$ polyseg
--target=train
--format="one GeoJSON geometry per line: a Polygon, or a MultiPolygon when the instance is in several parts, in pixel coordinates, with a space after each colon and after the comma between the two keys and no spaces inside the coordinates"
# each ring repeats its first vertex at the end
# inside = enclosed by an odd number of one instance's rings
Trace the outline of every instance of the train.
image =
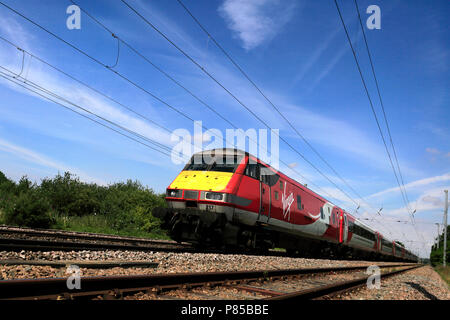
{"type": "Polygon", "coordinates": [[[179,242],[187,242],[197,246],[224,249],[236,249],[265,251],[276,248],[284,249],[291,256],[314,257],[417,262],[418,257],[405,248],[402,244],[388,239],[380,233],[365,224],[343,209],[333,204],[320,195],[254,156],[242,150],[230,148],[222,148],[203,151],[193,154],[184,168],[167,188],[165,198],[168,207],[157,207],[152,214],[162,220],[162,227],[168,230],[171,238],[179,242]]]}

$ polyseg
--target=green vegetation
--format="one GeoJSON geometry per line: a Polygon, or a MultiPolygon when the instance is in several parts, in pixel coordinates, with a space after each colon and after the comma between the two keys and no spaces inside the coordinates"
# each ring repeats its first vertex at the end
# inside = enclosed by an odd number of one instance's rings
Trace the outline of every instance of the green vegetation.
{"type": "Polygon", "coordinates": [[[435,267],[436,272],[446,281],[447,285],[449,285],[450,287],[450,266],[447,265],[445,268],[443,265],[438,265],[440,266],[435,267]]]}
{"type": "Polygon", "coordinates": [[[164,195],[156,194],[149,188],[142,186],[139,182],[129,180],[125,183],[117,183],[107,186],[101,186],[82,182],[76,177],[68,172],[63,175],[58,175],[52,179],[46,178],[42,180],[40,185],[33,183],[25,176],[17,183],[8,178],[0,171],[0,223],[4,224],[40,228],[51,228],[78,231],[168,239],[166,233],[160,229],[160,220],[152,216],[152,210],[159,206],[165,206],[164,195]]]}
{"type": "MultiPolygon", "coordinates": [[[[442,232],[437,240],[439,241],[439,249],[437,243],[434,245],[432,247],[430,255],[430,261],[431,265],[435,267],[443,264],[443,262],[444,232],[442,232]]],[[[446,255],[446,262],[447,266],[450,265],[450,232],[450,226],[447,226],[447,234],[446,255]]],[[[448,268],[447,270],[447,275],[448,273],[448,268]]]]}

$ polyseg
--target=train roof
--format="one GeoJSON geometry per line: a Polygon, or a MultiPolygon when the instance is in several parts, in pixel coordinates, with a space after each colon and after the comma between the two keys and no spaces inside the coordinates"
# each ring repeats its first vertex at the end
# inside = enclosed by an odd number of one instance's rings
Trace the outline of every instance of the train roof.
{"type": "MultiPolygon", "coordinates": [[[[270,165],[266,163],[262,160],[250,153],[239,149],[233,148],[218,148],[216,149],[206,150],[198,152],[194,154],[207,154],[212,156],[216,154],[235,155],[239,155],[253,157],[266,166],[285,180],[286,180],[307,192],[311,194],[322,201],[329,202],[329,201],[320,195],[299,182],[288,176],[279,170],[270,165]]],[[[341,209],[344,211],[346,210],[341,209]]]]}

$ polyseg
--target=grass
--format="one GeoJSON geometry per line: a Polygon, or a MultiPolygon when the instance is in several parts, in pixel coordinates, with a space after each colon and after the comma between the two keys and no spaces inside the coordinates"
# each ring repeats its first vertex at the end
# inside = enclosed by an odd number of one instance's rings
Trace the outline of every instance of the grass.
{"type": "MultiPolygon", "coordinates": [[[[169,240],[171,239],[166,232],[158,228],[149,232],[141,230],[136,226],[132,224],[127,227],[128,228],[118,230],[117,228],[114,228],[114,220],[101,215],[70,216],[54,214],[52,217],[54,219],[54,223],[49,227],[52,229],[71,231],[85,232],[123,236],[129,236],[153,239],[160,239],[169,240]]],[[[0,208],[0,224],[4,225],[8,225],[5,220],[2,210],[0,208]]],[[[21,227],[19,224],[17,227],[21,227]]]]}
{"type": "MultiPolygon", "coordinates": [[[[73,216],[53,215],[55,223],[50,226],[51,229],[56,229],[60,230],[84,232],[123,236],[129,236],[153,239],[161,239],[170,240],[170,238],[163,230],[157,229],[147,232],[139,229],[135,226],[131,225],[125,229],[120,230],[114,229],[112,219],[109,219],[104,216],[99,215],[73,216]]],[[[4,220],[2,212],[0,208],[0,224],[7,224],[4,220]]]]}
{"type": "Polygon", "coordinates": [[[447,284],[449,287],[450,285],[450,266],[447,265],[445,268],[443,265],[439,265],[434,268],[436,272],[440,275],[447,284]]]}
{"type": "Polygon", "coordinates": [[[88,215],[79,217],[77,216],[66,216],[58,215],[54,216],[55,222],[51,228],[72,231],[87,232],[103,234],[109,234],[123,236],[130,236],[157,239],[170,239],[170,237],[163,231],[159,229],[155,229],[150,232],[143,231],[132,225],[131,225],[125,229],[118,230],[113,227],[113,221],[104,216],[98,215],[88,215]]]}

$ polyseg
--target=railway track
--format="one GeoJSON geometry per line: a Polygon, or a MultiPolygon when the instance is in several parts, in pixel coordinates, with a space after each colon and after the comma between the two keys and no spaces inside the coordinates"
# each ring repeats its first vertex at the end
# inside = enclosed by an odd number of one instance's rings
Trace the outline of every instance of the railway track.
{"type": "Polygon", "coordinates": [[[19,251],[23,250],[38,251],[51,251],[56,250],[65,251],[98,250],[119,250],[142,251],[155,251],[180,253],[184,252],[191,253],[213,253],[236,254],[283,256],[288,256],[287,253],[278,251],[264,251],[266,252],[232,249],[222,250],[210,248],[199,248],[187,243],[180,243],[170,240],[159,240],[143,238],[109,235],[90,233],[58,230],[52,229],[36,229],[5,226],[0,226],[0,250],[11,251],[19,251]]]}
{"type": "Polygon", "coordinates": [[[161,240],[133,237],[70,231],[51,229],[37,229],[0,225],[0,251],[20,251],[24,250],[35,251],[52,251],[56,250],[65,251],[76,251],[89,250],[93,251],[112,250],[147,251],[152,251],[182,253],[202,253],[225,254],[239,254],[265,256],[292,257],[296,257],[285,252],[271,249],[263,251],[259,250],[232,248],[221,249],[204,247],[197,247],[185,242],[179,243],[172,240],[161,240]]]}
{"type": "Polygon", "coordinates": [[[44,236],[56,237],[58,236],[62,238],[68,239],[101,240],[109,240],[126,241],[134,243],[140,243],[159,244],[163,243],[172,244],[176,242],[169,240],[158,240],[138,237],[122,236],[102,234],[84,232],[70,231],[61,230],[53,229],[38,229],[0,225],[0,235],[11,235],[15,236],[19,235],[28,236],[33,236],[46,237],[44,236]]]}
{"type": "Polygon", "coordinates": [[[178,252],[197,252],[191,245],[175,244],[131,244],[120,242],[121,243],[107,242],[67,241],[68,240],[48,239],[21,239],[0,237],[0,250],[11,251],[25,250],[36,251],[48,251],[59,250],[63,251],[84,250],[128,250],[151,251],[178,252]]]}
{"type": "Polygon", "coordinates": [[[48,229],[35,229],[0,226],[0,250],[11,251],[25,250],[36,251],[46,251],[59,250],[63,251],[82,250],[129,250],[152,251],[179,252],[188,252],[196,250],[189,244],[165,240],[155,240],[151,239],[87,233],[57,230],[48,229]]]}
{"type": "MultiPolygon", "coordinates": [[[[325,298],[366,284],[368,276],[363,273],[368,266],[344,267],[249,271],[198,273],[166,274],[124,276],[80,277],[80,289],[69,290],[67,286],[68,278],[52,278],[24,280],[6,280],[0,281],[0,299],[28,300],[33,299],[70,299],[161,299],[166,300],[181,299],[221,299],[245,300],[252,299],[312,299],[325,298]]],[[[421,266],[416,264],[391,264],[381,266],[383,277],[391,276],[421,266]]]]}

